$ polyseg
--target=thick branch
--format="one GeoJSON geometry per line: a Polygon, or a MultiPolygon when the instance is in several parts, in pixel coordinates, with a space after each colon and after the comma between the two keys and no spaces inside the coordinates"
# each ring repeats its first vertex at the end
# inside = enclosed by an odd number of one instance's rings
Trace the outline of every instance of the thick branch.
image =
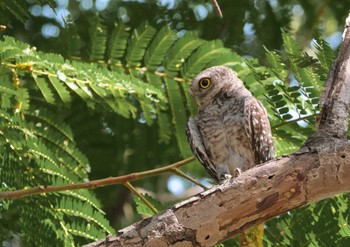
{"type": "Polygon", "coordinates": [[[295,208],[344,192],[350,191],[350,181],[347,176],[350,172],[350,145],[347,141],[340,146],[331,148],[321,153],[316,152],[290,156],[256,167],[241,174],[238,178],[229,180],[224,183],[176,205],[153,218],[149,218],[119,231],[118,236],[112,236],[100,242],[92,243],[89,247],[96,246],[211,246],[223,240],[236,235],[244,230],[295,208]]]}
{"type": "Polygon", "coordinates": [[[348,127],[348,123],[350,103],[350,37],[350,15],[347,19],[343,34],[342,44],[339,51],[338,57],[335,61],[328,76],[324,90],[320,102],[322,109],[319,125],[319,132],[316,134],[323,136],[332,136],[340,138],[346,138],[348,127]]]}

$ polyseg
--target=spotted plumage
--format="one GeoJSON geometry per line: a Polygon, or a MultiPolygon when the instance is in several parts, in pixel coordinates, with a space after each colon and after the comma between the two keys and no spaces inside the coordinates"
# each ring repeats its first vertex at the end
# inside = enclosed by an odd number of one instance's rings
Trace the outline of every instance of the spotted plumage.
{"type": "Polygon", "coordinates": [[[205,70],[195,77],[192,81],[189,91],[196,101],[199,111],[197,117],[190,117],[188,121],[186,130],[191,148],[194,154],[212,177],[219,181],[223,180],[229,175],[237,176],[237,173],[249,169],[274,157],[274,148],[269,121],[265,110],[263,106],[244,86],[242,82],[232,70],[226,67],[221,66],[217,66],[205,70]]]}

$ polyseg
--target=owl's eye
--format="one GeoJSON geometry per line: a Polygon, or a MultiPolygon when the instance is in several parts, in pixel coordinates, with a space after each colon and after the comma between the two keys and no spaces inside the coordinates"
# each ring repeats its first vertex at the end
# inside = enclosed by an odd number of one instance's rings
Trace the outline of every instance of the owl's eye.
{"type": "Polygon", "coordinates": [[[203,78],[199,80],[199,86],[200,88],[205,89],[209,88],[209,87],[211,84],[211,80],[208,78],[203,78]]]}

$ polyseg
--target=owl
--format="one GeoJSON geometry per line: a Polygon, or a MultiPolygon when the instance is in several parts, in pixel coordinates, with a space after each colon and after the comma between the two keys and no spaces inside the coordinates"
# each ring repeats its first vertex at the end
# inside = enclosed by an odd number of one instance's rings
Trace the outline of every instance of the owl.
{"type": "Polygon", "coordinates": [[[272,138],[270,125],[265,108],[245,87],[242,81],[238,78],[236,73],[229,68],[222,66],[216,66],[207,69],[198,74],[192,81],[189,90],[190,94],[193,96],[199,111],[197,117],[190,117],[187,123],[186,132],[193,153],[211,176],[218,181],[222,181],[228,177],[232,176],[236,177],[242,172],[258,164],[268,161],[274,157],[274,146],[272,138]]]}

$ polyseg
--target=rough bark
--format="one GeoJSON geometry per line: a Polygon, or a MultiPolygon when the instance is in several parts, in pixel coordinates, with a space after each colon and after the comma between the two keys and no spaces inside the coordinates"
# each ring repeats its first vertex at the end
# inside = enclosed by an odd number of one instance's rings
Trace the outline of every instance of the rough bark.
{"type": "Polygon", "coordinates": [[[319,123],[319,129],[317,133],[318,136],[331,136],[341,138],[346,138],[348,127],[348,120],[350,112],[350,70],[350,30],[349,32],[350,21],[349,16],[346,21],[345,28],[343,34],[342,42],[337,59],[335,60],[328,76],[322,96],[320,100],[320,104],[323,108],[319,123]]]}
{"type": "Polygon", "coordinates": [[[130,226],[119,231],[116,235],[88,245],[89,246],[195,246],[211,246],[230,237],[234,236],[242,231],[290,210],[344,192],[350,192],[350,180],[348,176],[350,172],[350,144],[346,139],[348,124],[350,96],[350,15],[347,20],[343,36],[343,42],[338,56],[331,69],[321,100],[322,109],[318,132],[296,153],[258,166],[241,174],[238,178],[227,180],[222,184],[188,199],[157,215],[130,226]]]}

